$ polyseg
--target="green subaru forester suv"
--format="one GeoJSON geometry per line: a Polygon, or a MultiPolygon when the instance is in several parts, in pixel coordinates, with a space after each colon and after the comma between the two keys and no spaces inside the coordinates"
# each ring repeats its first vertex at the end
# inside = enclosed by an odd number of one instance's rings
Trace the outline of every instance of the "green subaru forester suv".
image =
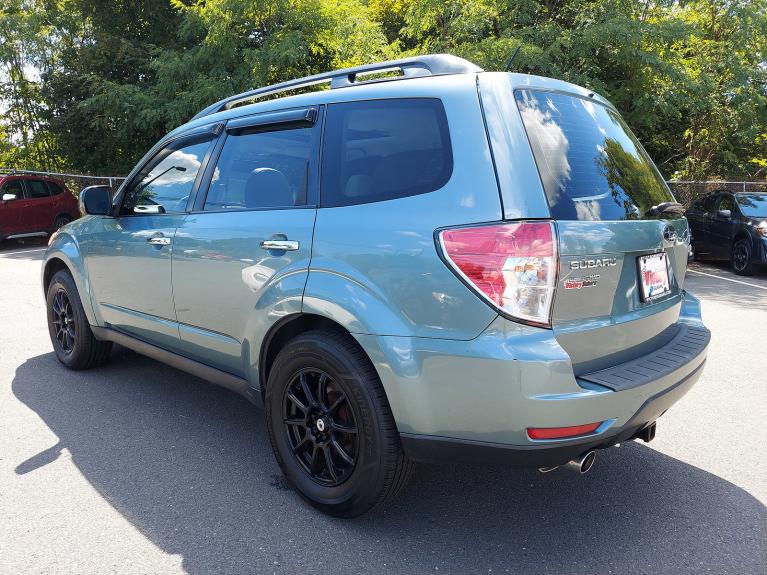
{"type": "Polygon", "coordinates": [[[106,187],[87,188],[80,197],[83,218],[62,228],[50,241],[42,271],[50,333],[57,357],[70,369],[86,369],[105,363],[114,342],[241,393],[266,410],[266,429],[279,465],[296,490],[316,507],[339,516],[355,516],[394,496],[406,483],[414,461],[497,461],[549,470],[561,465],[587,472],[598,450],[632,439],[652,440],[656,419],[692,387],[702,372],[710,335],[702,323],[699,302],[683,289],[689,240],[687,223],[652,161],[611,104],[590,90],[557,80],[515,73],[490,73],[454,56],[430,55],[336,71],[250,91],[212,105],[154,145],[112,197],[106,187]],[[331,89],[307,91],[305,87],[321,84],[331,89]]]}

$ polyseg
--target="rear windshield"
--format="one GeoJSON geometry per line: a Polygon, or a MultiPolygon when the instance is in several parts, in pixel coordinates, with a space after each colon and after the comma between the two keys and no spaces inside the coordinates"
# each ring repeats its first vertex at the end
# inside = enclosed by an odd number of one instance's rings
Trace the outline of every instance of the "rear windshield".
{"type": "Polygon", "coordinates": [[[767,193],[762,194],[738,194],[735,196],[740,207],[740,208],[745,216],[753,218],[767,218],[767,193]]]}
{"type": "Polygon", "coordinates": [[[620,117],[615,111],[593,100],[555,92],[531,90],[515,90],[515,96],[532,148],[553,218],[565,220],[615,220],[642,219],[650,208],[660,203],[674,200],[666,184],[646,153],[620,117]]]}

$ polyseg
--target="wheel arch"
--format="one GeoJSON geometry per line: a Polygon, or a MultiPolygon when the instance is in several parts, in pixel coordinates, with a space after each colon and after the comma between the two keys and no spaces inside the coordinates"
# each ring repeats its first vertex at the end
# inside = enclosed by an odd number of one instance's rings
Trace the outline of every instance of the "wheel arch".
{"type": "Polygon", "coordinates": [[[44,297],[45,297],[51,279],[59,270],[67,270],[73,278],[88,321],[92,325],[100,325],[94,312],[90,295],[90,286],[79,247],[73,237],[65,233],[56,236],[46,251],[41,271],[41,281],[44,297]]]}
{"type": "Polygon", "coordinates": [[[71,274],[72,272],[64,261],[58,257],[50,257],[45,263],[43,270],[43,277],[42,281],[44,294],[46,293],[49,285],[52,278],[58,271],[65,270],[71,274]]]}
{"type": "Polygon", "coordinates": [[[754,243],[751,234],[747,230],[741,229],[736,232],[736,233],[733,239],[733,247],[741,240],[746,240],[750,242],[752,249],[754,243]]]}
{"type": "Polygon", "coordinates": [[[281,319],[271,327],[264,338],[259,355],[258,383],[260,393],[263,399],[270,370],[279,351],[288,342],[303,333],[314,330],[322,329],[340,334],[352,341],[361,349],[370,365],[375,367],[369,355],[350,332],[344,326],[333,320],[321,315],[310,313],[295,313],[281,319]]]}
{"type": "Polygon", "coordinates": [[[51,228],[54,229],[55,227],[55,223],[59,218],[63,216],[68,218],[70,222],[76,219],[71,213],[65,210],[61,210],[56,212],[52,221],[51,222],[51,228]]]}

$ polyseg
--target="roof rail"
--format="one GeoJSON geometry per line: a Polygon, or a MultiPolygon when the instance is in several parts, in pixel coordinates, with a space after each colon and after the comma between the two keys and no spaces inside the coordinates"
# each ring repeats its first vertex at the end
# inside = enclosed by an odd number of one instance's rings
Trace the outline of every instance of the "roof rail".
{"type": "Polygon", "coordinates": [[[348,68],[296,79],[244,92],[221,100],[207,107],[194,116],[193,120],[228,109],[241,102],[266,96],[289,90],[301,88],[329,82],[331,89],[346,87],[355,85],[357,76],[380,72],[400,70],[405,78],[482,72],[483,70],[471,62],[455,56],[446,54],[438,54],[411,57],[348,68]]]}

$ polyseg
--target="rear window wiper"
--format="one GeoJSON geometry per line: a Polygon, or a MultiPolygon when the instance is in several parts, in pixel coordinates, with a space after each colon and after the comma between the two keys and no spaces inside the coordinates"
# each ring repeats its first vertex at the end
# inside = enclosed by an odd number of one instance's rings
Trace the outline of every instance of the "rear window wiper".
{"type": "Polygon", "coordinates": [[[677,202],[664,202],[650,208],[645,214],[645,216],[653,217],[672,216],[680,216],[684,215],[685,209],[683,205],[677,202]]]}

